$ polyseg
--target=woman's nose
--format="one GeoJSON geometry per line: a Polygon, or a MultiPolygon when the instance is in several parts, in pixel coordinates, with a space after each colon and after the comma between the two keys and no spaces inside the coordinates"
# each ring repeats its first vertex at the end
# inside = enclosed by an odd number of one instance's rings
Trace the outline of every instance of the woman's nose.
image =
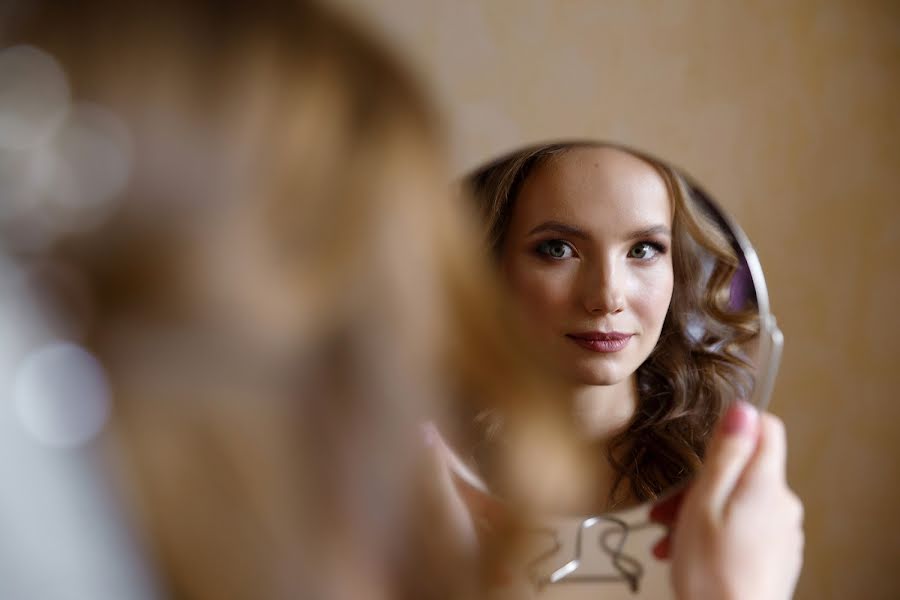
{"type": "Polygon", "coordinates": [[[607,264],[586,270],[583,277],[582,292],[584,308],[591,314],[614,314],[622,312],[625,307],[625,284],[623,280],[624,273],[613,264],[607,264]]]}

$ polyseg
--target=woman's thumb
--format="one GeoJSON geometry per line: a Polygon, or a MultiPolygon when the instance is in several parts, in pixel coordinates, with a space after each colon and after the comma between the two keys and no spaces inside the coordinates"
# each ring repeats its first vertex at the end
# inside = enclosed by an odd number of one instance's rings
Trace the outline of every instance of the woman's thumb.
{"type": "Polygon", "coordinates": [[[742,400],[732,404],[721,419],[707,449],[704,464],[692,489],[692,496],[701,496],[714,515],[721,515],[728,500],[748,463],[753,455],[759,438],[759,414],[756,408],[742,400]]]}

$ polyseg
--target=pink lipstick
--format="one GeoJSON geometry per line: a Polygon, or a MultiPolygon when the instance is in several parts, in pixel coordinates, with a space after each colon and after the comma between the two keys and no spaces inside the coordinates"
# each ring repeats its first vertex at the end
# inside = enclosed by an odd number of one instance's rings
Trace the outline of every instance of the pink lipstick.
{"type": "Polygon", "coordinates": [[[584,333],[570,334],[566,335],[580,346],[592,351],[602,353],[610,353],[617,352],[625,348],[633,334],[628,334],[617,332],[582,332],[584,333]]]}

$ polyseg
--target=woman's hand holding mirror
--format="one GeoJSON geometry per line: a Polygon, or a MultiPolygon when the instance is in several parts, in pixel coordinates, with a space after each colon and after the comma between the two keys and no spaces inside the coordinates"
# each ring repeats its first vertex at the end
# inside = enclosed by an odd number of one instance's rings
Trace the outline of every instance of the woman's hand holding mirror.
{"type": "Polygon", "coordinates": [[[672,583],[678,598],[697,600],[726,598],[756,600],[786,600],[791,598],[800,571],[804,538],[802,530],[803,509],[800,501],[787,485],[785,479],[785,459],[786,445],[783,424],[768,412],[760,414],[750,404],[736,403],[727,412],[711,442],[706,461],[695,480],[684,490],[655,505],[650,514],[651,519],[670,528],[670,532],[653,547],[654,556],[672,561],[672,583]]]}

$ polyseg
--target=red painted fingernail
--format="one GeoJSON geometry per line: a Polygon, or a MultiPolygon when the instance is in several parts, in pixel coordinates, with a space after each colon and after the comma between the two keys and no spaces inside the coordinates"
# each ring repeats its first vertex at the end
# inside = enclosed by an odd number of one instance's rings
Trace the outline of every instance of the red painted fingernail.
{"type": "Polygon", "coordinates": [[[669,535],[667,535],[652,547],[652,552],[655,557],[660,560],[665,560],[669,558],[670,554],[671,539],[669,535]]]}
{"type": "Polygon", "coordinates": [[[726,434],[733,435],[737,435],[747,433],[754,430],[756,422],[758,418],[758,412],[755,407],[744,401],[737,401],[730,406],[723,419],[723,430],[726,434]]]}
{"type": "Polygon", "coordinates": [[[686,491],[682,490],[671,496],[659,502],[652,507],[649,514],[649,518],[651,521],[667,525],[672,523],[675,519],[678,513],[686,491]]]}

